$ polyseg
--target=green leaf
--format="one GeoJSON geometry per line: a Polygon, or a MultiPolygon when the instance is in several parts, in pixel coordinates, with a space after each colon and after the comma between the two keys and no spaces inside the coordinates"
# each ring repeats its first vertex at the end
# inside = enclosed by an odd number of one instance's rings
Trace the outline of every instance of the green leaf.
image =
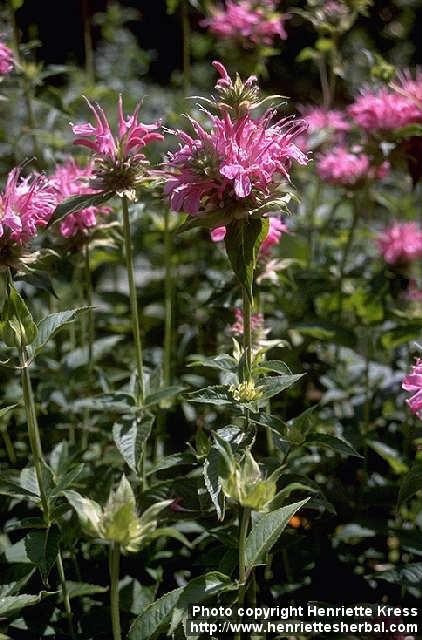
{"type": "Polygon", "coordinates": [[[74,402],[73,407],[75,412],[82,411],[86,409],[103,412],[121,414],[133,414],[136,408],[136,400],[132,395],[123,393],[116,393],[112,394],[106,394],[96,397],[87,398],[74,402]]]}
{"type": "Polygon", "coordinates": [[[224,225],[226,219],[226,215],[221,211],[209,212],[203,215],[187,216],[186,220],[178,227],[176,232],[177,234],[186,232],[199,227],[205,228],[211,230],[217,227],[224,225]]]}
{"type": "Polygon", "coordinates": [[[48,499],[51,500],[57,497],[61,494],[63,490],[67,489],[80,475],[84,468],[84,463],[80,463],[75,465],[70,469],[63,475],[59,477],[54,488],[49,492],[48,499]]]}
{"type": "Polygon", "coordinates": [[[169,634],[173,633],[181,622],[184,615],[192,605],[205,601],[209,598],[219,593],[237,589],[237,586],[232,582],[231,578],[217,571],[211,571],[190,581],[184,588],[178,599],[176,606],[173,610],[169,634]]]}
{"type": "Polygon", "coordinates": [[[22,594],[15,596],[8,596],[0,597],[0,617],[6,616],[21,610],[26,607],[35,605],[39,603],[42,599],[50,594],[47,592],[42,592],[37,595],[26,594],[22,594]]]}
{"type": "Polygon", "coordinates": [[[8,295],[5,302],[2,313],[2,321],[0,324],[0,333],[3,340],[8,347],[15,347],[19,349],[30,345],[36,337],[37,333],[37,327],[28,308],[20,295],[13,286],[8,286],[8,295]]]}
{"type": "Polygon", "coordinates": [[[369,441],[368,444],[375,452],[387,462],[395,474],[400,475],[406,473],[408,469],[407,465],[403,461],[398,451],[389,446],[385,443],[380,441],[369,441]]]}
{"type": "Polygon", "coordinates": [[[25,538],[25,547],[27,555],[30,561],[37,566],[44,581],[46,581],[49,573],[56,559],[59,550],[60,530],[54,525],[44,530],[33,530],[28,533],[25,538]]]}
{"type": "Polygon", "coordinates": [[[353,456],[357,457],[362,458],[362,457],[347,441],[331,435],[329,434],[317,433],[313,433],[306,438],[306,444],[313,444],[325,446],[340,454],[344,456],[353,456]]]}
{"type": "MultiPolygon", "coordinates": [[[[102,338],[95,341],[93,347],[93,354],[96,361],[100,359],[105,355],[113,351],[118,343],[123,339],[122,336],[115,335],[102,338]]],[[[80,347],[67,354],[63,359],[63,364],[67,367],[74,369],[81,367],[85,367],[89,361],[89,353],[87,347],[80,347]]]]}
{"type": "Polygon", "coordinates": [[[78,316],[87,311],[90,307],[81,307],[79,308],[51,314],[38,323],[38,333],[36,338],[32,345],[36,353],[40,351],[49,340],[56,334],[58,330],[74,321],[78,316]]]}
{"type": "Polygon", "coordinates": [[[106,203],[110,198],[114,196],[114,192],[100,192],[98,193],[72,196],[66,199],[57,206],[48,224],[48,227],[62,221],[67,216],[73,213],[76,213],[92,206],[99,206],[106,203]]]}
{"type": "MultiPolygon", "coordinates": [[[[108,591],[108,587],[86,583],[76,582],[66,580],[66,584],[68,589],[69,597],[70,599],[78,597],[93,595],[99,593],[104,593],[108,591]]],[[[62,600],[62,598],[59,599],[62,600]]]]}
{"type": "Polygon", "coordinates": [[[259,399],[268,399],[274,396],[293,385],[306,374],[294,374],[291,375],[267,376],[260,379],[256,388],[260,390],[261,394],[259,399]]]}
{"type": "Polygon", "coordinates": [[[229,392],[227,386],[223,385],[216,385],[208,387],[186,394],[186,399],[190,402],[197,402],[216,405],[217,406],[225,406],[233,404],[233,398],[229,392]]]}
{"type": "Polygon", "coordinates": [[[240,283],[244,287],[251,302],[252,302],[252,294],[253,278],[260,246],[267,233],[269,223],[267,218],[251,218],[247,220],[236,220],[226,226],[225,246],[232,268],[240,283]]]}
{"type": "Polygon", "coordinates": [[[113,426],[113,439],[118,449],[128,466],[136,473],[140,472],[140,467],[143,445],[149,438],[155,418],[152,414],[144,414],[142,417],[124,416],[117,422],[113,426]]]}
{"type": "Polygon", "coordinates": [[[333,342],[345,346],[353,347],[355,340],[354,334],[351,331],[328,322],[314,323],[311,324],[305,323],[296,324],[291,328],[303,335],[308,336],[320,341],[324,341],[333,342]]]}
{"type": "Polygon", "coordinates": [[[316,419],[314,415],[314,411],[318,405],[314,405],[299,415],[287,422],[287,438],[291,443],[300,444],[304,442],[309,432],[314,426],[316,419]]]}
{"type": "Polygon", "coordinates": [[[287,525],[292,516],[298,511],[311,499],[307,498],[302,501],[285,506],[279,509],[263,515],[253,527],[247,538],[245,548],[245,558],[247,571],[250,572],[255,565],[259,562],[260,558],[272,548],[287,525]]]}
{"type": "Polygon", "coordinates": [[[15,497],[22,498],[26,498],[31,500],[35,502],[39,502],[40,496],[33,492],[20,485],[8,480],[3,480],[5,481],[0,481],[0,494],[15,497]]]}
{"type": "Polygon", "coordinates": [[[422,490],[422,462],[416,462],[409,472],[404,478],[399,491],[398,501],[398,505],[401,505],[410,498],[414,496],[417,492],[422,490]]]}
{"type": "Polygon", "coordinates": [[[150,640],[160,629],[168,624],[172,610],[176,605],[180,596],[183,591],[183,587],[179,588],[167,593],[153,603],[147,606],[144,610],[135,620],[131,626],[129,631],[127,640],[150,640]]]}
{"type": "Polygon", "coordinates": [[[15,404],[0,408],[0,419],[7,415],[7,414],[18,406],[20,405],[17,403],[15,404]]]}
{"type": "Polygon", "coordinates": [[[216,447],[211,447],[207,458],[204,463],[203,470],[204,480],[206,488],[216,509],[218,518],[221,521],[224,517],[224,497],[221,490],[220,472],[221,458],[221,454],[216,447]]]}
{"type": "Polygon", "coordinates": [[[146,397],[144,402],[144,406],[147,407],[157,404],[174,397],[183,391],[186,387],[178,386],[174,385],[163,388],[151,393],[146,397]]]}
{"type": "Polygon", "coordinates": [[[189,363],[188,367],[201,367],[199,366],[207,367],[229,372],[233,372],[237,371],[238,367],[238,363],[234,357],[228,354],[220,354],[214,357],[210,357],[204,356],[200,354],[194,354],[188,357],[189,363]]]}
{"type": "Polygon", "coordinates": [[[95,537],[99,535],[99,527],[102,514],[102,510],[99,504],[93,500],[84,497],[74,490],[66,490],[62,492],[71,505],[75,510],[80,520],[82,527],[88,535],[95,537]]]}

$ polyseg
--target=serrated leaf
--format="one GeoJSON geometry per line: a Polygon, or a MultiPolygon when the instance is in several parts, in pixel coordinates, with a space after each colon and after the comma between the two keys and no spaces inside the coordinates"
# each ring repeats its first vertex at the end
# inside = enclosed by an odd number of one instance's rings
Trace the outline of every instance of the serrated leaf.
{"type": "Polygon", "coordinates": [[[329,434],[313,433],[306,438],[306,444],[313,444],[325,446],[340,454],[344,456],[353,456],[361,458],[363,457],[354,449],[352,445],[345,440],[329,434]]]}
{"type": "Polygon", "coordinates": [[[113,426],[113,439],[119,451],[127,464],[135,473],[139,473],[143,446],[150,436],[155,417],[150,414],[145,414],[141,417],[131,416],[124,416],[117,422],[113,426]]]}
{"type": "Polygon", "coordinates": [[[59,550],[60,530],[54,525],[44,530],[33,530],[28,533],[25,538],[25,547],[27,555],[30,561],[37,566],[44,581],[46,581],[49,573],[56,559],[59,550]]]}
{"type": "Polygon", "coordinates": [[[248,574],[253,568],[263,555],[269,551],[277,541],[279,537],[286,527],[291,517],[298,511],[311,499],[307,498],[299,502],[287,505],[269,513],[263,515],[253,527],[247,538],[245,548],[245,562],[248,574]]]}
{"type": "Polygon", "coordinates": [[[35,605],[39,603],[42,599],[50,594],[47,592],[42,592],[37,595],[26,594],[22,594],[15,596],[8,596],[0,597],[0,617],[4,617],[20,610],[26,607],[35,605]]]}
{"type": "Polygon", "coordinates": [[[62,221],[67,216],[73,213],[77,213],[92,206],[99,206],[104,204],[115,195],[113,192],[98,192],[100,193],[89,194],[70,196],[58,205],[48,223],[48,227],[62,221]]]}
{"type": "Polygon", "coordinates": [[[399,490],[398,503],[399,507],[407,500],[415,495],[417,492],[422,490],[422,463],[416,462],[414,466],[410,469],[409,473],[405,476],[399,490]]]}
{"type": "Polygon", "coordinates": [[[295,374],[291,375],[268,376],[261,378],[256,386],[261,393],[259,399],[268,399],[274,396],[293,385],[306,374],[295,374]]]}
{"type": "Polygon", "coordinates": [[[183,591],[183,587],[179,588],[167,593],[153,603],[147,606],[144,610],[135,620],[131,626],[129,631],[127,640],[148,640],[154,636],[161,628],[168,624],[173,608],[175,607],[180,596],[183,591]]]}
{"type": "Polygon", "coordinates": [[[102,510],[99,504],[95,501],[82,496],[77,492],[73,490],[63,490],[63,494],[75,510],[81,523],[82,528],[85,530],[87,534],[95,537],[99,535],[99,526],[102,515],[102,510]]]}
{"type": "Polygon", "coordinates": [[[38,334],[32,345],[36,353],[40,351],[48,341],[56,334],[58,330],[74,321],[78,316],[87,311],[90,307],[81,307],[76,309],[64,311],[65,312],[54,313],[49,315],[38,323],[38,334]]]}
{"type": "Polygon", "coordinates": [[[190,402],[197,402],[216,405],[217,406],[225,406],[233,404],[233,398],[229,392],[227,386],[223,385],[214,385],[216,386],[211,386],[186,394],[186,399],[190,402]]]}
{"type": "Polygon", "coordinates": [[[203,472],[205,485],[217,512],[217,516],[220,521],[224,519],[224,500],[219,473],[219,469],[221,454],[215,447],[211,447],[208,455],[203,467],[203,472]]]}
{"type": "Polygon", "coordinates": [[[211,571],[190,581],[184,588],[178,599],[177,604],[173,610],[169,634],[173,633],[182,620],[184,615],[192,605],[200,603],[217,594],[223,592],[237,589],[237,586],[232,582],[231,578],[217,571],[211,571]]]}
{"type": "Polygon", "coordinates": [[[68,581],[66,583],[70,599],[78,597],[93,595],[99,593],[104,593],[108,591],[108,587],[87,583],[68,581]]]}
{"type": "Polygon", "coordinates": [[[260,246],[266,235],[268,230],[269,221],[265,218],[252,218],[247,220],[236,220],[226,226],[225,245],[228,256],[233,270],[239,281],[244,288],[251,302],[252,302],[252,295],[253,277],[260,246]]]}

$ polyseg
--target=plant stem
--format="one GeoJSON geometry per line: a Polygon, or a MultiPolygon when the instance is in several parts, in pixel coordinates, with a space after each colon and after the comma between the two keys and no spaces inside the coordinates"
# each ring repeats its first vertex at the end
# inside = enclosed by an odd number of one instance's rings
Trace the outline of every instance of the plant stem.
{"type": "Polygon", "coordinates": [[[85,70],[89,81],[93,84],[95,83],[95,72],[94,55],[90,21],[88,4],[88,0],[82,0],[83,33],[84,39],[85,61],[85,70]]]}
{"type": "Polygon", "coordinates": [[[183,87],[185,96],[189,93],[191,80],[191,52],[190,48],[191,36],[191,32],[189,16],[189,5],[188,0],[182,0],[182,17],[183,39],[183,87]]]}
{"type": "Polygon", "coordinates": [[[90,379],[91,377],[94,364],[94,355],[93,348],[95,337],[95,329],[93,309],[93,294],[90,264],[90,253],[89,240],[84,247],[84,264],[85,270],[86,292],[86,301],[89,308],[87,313],[88,327],[88,373],[90,379]]]}
{"type": "Polygon", "coordinates": [[[67,588],[63,565],[62,555],[60,549],[59,549],[56,560],[56,566],[58,571],[61,587],[62,596],[66,614],[68,620],[69,630],[72,638],[75,638],[75,634],[73,626],[72,615],[69,592],[67,588]]]}
{"type": "Polygon", "coordinates": [[[247,382],[252,381],[252,336],[251,313],[251,303],[245,288],[243,288],[243,344],[245,356],[247,375],[247,382]]]}
{"type": "Polygon", "coordinates": [[[122,196],[123,218],[123,225],[126,263],[129,287],[131,315],[132,329],[135,346],[135,355],[137,372],[138,394],[138,403],[142,406],[144,399],[143,365],[142,346],[139,325],[138,303],[133,260],[133,256],[130,223],[127,196],[122,196]]]}
{"type": "Polygon", "coordinates": [[[119,578],[120,556],[120,547],[118,543],[114,542],[110,545],[109,552],[109,563],[110,585],[110,595],[111,615],[113,636],[113,640],[121,640],[120,616],[119,609],[119,597],[118,586],[119,578]]]}
{"type": "Polygon", "coordinates": [[[171,383],[172,373],[171,369],[172,349],[173,338],[172,333],[173,324],[172,321],[172,302],[173,290],[172,267],[172,234],[170,228],[170,213],[167,207],[164,216],[164,251],[165,273],[164,291],[165,301],[164,300],[165,308],[164,345],[163,364],[163,370],[164,386],[169,386],[171,383]]]}
{"type": "Polygon", "coordinates": [[[238,604],[241,605],[243,604],[246,591],[246,582],[247,580],[245,558],[245,547],[250,515],[250,508],[239,506],[239,547],[238,552],[239,556],[239,585],[238,604]]]}
{"type": "Polygon", "coordinates": [[[353,209],[352,220],[350,228],[348,234],[346,245],[341,259],[340,268],[339,288],[338,289],[339,293],[339,297],[338,314],[340,323],[342,319],[343,303],[343,285],[346,268],[348,259],[353,242],[356,229],[358,221],[359,213],[358,206],[355,198],[353,201],[353,209]]]}
{"type": "Polygon", "coordinates": [[[1,427],[1,432],[4,442],[7,454],[9,461],[12,465],[16,465],[16,456],[11,438],[10,437],[7,430],[7,427],[3,427],[2,429],[1,427]]]}

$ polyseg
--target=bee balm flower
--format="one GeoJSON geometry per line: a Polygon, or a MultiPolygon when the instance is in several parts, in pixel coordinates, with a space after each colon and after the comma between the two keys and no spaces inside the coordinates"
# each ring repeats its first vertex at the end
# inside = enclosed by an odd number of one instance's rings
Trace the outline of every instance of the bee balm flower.
{"type": "Polygon", "coordinates": [[[415,365],[412,368],[412,372],[405,377],[402,384],[402,388],[406,391],[413,393],[413,394],[407,401],[408,404],[412,412],[416,414],[422,420],[422,359],[418,358],[415,365]]]}
{"type": "Polygon", "coordinates": [[[422,231],[416,222],[402,223],[395,222],[382,232],[378,238],[377,243],[385,261],[389,264],[405,264],[422,257],[422,231]]]}
{"type": "Polygon", "coordinates": [[[72,130],[76,137],[74,144],[85,146],[93,152],[95,160],[91,185],[95,190],[111,191],[135,200],[135,188],[145,179],[145,168],[148,162],[142,151],[147,144],[154,141],[161,141],[164,137],[156,130],[160,127],[158,122],[147,125],[138,121],[140,104],[138,104],[133,114],[125,119],[123,112],[122,98],[120,95],[118,103],[118,130],[117,135],[113,134],[107,117],[100,105],[87,102],[95,118],[95,126],[89,123],[72,125],[72,130]]]}
{"type": "MultiPolygon", "coordinates": [[[[95,193],[89,186],[89,182],[92,177],[92,165],[89,165],[85,168],[79,167],[74,159],[69,159],[62,165],[57,167],[52,177],[52,182],[56,188],[62,199],[77,195],[81,195],[95,193]]],[[[66,238],[73,237],[79,234],[85,234],[88,229],[96,225],[98,214],[107,214],[110,208],[91,206],[78,212],[68,215],[60,225],[60,231],[62,236],[66,238]]]]}
{"type": "Polygon", "coordinates": [[[414,101],[407,96],[383,88],[374,92],[368,91],[357,97],[352,105],[348,108],[348,112],[351,118],[362,128],[370,132],[387,131],[403,127],[411,123],[420,121],[422,116],[420,107],[418,108],[414,101]]]}
{"type": "Polygon", "coordinates": [[[317,166],[318,173],[323,180],[335,185],[354,186],[369,178],[370,179],[383,178],[389,172],[389,165],[387,161],[378,166],[372,166],[370,159],[366,154],[360,153],[353,153],[344,147],[340,146],[327,153],[320,156],[317,166]]]}
{"type": "Polygon", "coordinates": [[[12,71],[13,67],[13,53],[11,49],[6,45],[0,41],[0,75],[6,75],[12,71]]]}

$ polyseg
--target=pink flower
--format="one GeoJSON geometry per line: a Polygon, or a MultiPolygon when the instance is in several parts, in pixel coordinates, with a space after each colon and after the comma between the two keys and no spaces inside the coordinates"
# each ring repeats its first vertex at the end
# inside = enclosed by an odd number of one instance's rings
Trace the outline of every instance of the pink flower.
{"type": "MultiPolygon", "coordinates": [[[[89,186],[89,181],[92,176],[92,164],[85,168],[79,167],[74,159],[70,158],[62,165],[57,167],[51,179],[59,194],[61,199],[65,199],[71,196],[95,193],[89,186]]],[[[84,209],[79,212],[68,215],[60,225],[60,231],[62,236],[66,238],[73,237],[79,233],[84,234],[87,230],[95,225],[97,221],[97,215],[109,213],[110,209],[106,207],[101,207],[91,206],[84,209]]]]}
{"type": "Polygon", "coordinates": [[[385,260],[388,264],[407,263],[422,257],[422,231],[416,222],[402,223],[395,222],[382,232],[379,236],[377,240],[378,247],[382,254],[385,260]]]}
{"type": "MultiPolygon", "coordinates": [[[[244,332],[244,323],[243,312],[239,307],[234,310],[235,321],[231,327],[231,331],[233,334],[241,336],[244,332]]],[[[251,314],[251,323],[252,331],[258,332],[262,332],[264,328],[264,318],[262,313],[251,314]]]]}
{"type": "Polygon", "coordinates": [[[164,173],[167,177],[165,188],[165,194],[170,196],[170,203],[173,211],[184,211],[190,215],[217,210],[232,212],[240,202],[245,201],[244,207],[248,209],[257,208],[263,204],[262,200],[271,196],[271,186],[277,176],[289,180],[289,170],[293,160],[303,164],[307,164],[308,158],[294,143],[295,138],[306,129],[304,124],[287,119],[271,124],[275,111],[268,111],[255,121],[248,113],[234,121],[227,112],[221,117],[210,115],[212,127],[209,133],[197,122],[190,118],[196,137],[192,137],[180,129],[172,133],[179,137],[182,143],[178,151],[169,154],[164,165],[164,173]]]}
{"type": "Polygon", "coordinates": [[[284,16],[276,12],[276,2],[272,0],[262,0],[258,2],[254,0],[240,0],[236,3],[232,0],[226,0],[224,8],[213,8],[211,17],[201,21],[200,25],[206,27],[219,38],[223,40],[239,40],[243,46],[248,47],[252,44],[259,45],[271,46],[275,37],[285,40],[287,36],[284,26],[284,16]]]}
{"type": "Polygon", "coordinates": [[[332,184],[347,185],[354,185],[366,177],[368,173],[370,165],[369,157],[364,154],[356,155],[344,147],[336,147],[331,151],[321,156],[318,161],[317,168],[319,174],[322,179],[332,184]]]}
{"type": "Polygon", "coordinates": [[[13,68],[14,59],[13,58],[13,53],[11,49],[6,45],[0,41],[0,75],[5,75],[11,72],[13,68]]]}
{"type": "Polygon", "coordinates": [[[357,97],[352,105],[348,107],[348,112],[351,118],[361,127],[369,132],[384,131],[400,128],[412,123],[420,121],[422,116],[421,110],[417,106],[414,101],[407,96],[391,91],[385,87],[374,92],[368,91],[357,97]]]}
{"type": "Polygon", "coordinates": [[[418,108],[419,114],[418,120],[421,121],[422,117],[422,70],[418,69],[414,79],[409,71],[400,72],[398,82],[393,83],[393,89],[399,94],[403,96],[414,104],[418,108]]]}
{"type": "Polygon", "coordinates": [[[350,123],[347,121],[345,113],[339,110],[328,110],[321,107],[316,107],[308,106],[301,109],[302,117],[308,125],[308,133],[310,134],[324,130],[329,130],[335,133],[342,133],[350,130],[350,123]]]}
{"type": "Polygon", "coordinates": [[[131,155],[143,157],[140,150],[149,143],[156,140],[163,140],[163,136],[155,131],[160,127],[158,122],[148,125],[138,122],[138,115],[140,107],[140,102],[137,106],[133,114],[125,119],[123,112],[122,96],[120,94],[118,104],[118,133],[115,137],[112,133],[108,119],[101,106],[97,104],[93,105],[89,100],[85,98],[95,118],[95,126],[89,123],[73,125],[72,130],[76,137],[74,144],[85,146],[101,156],[106,156],[115,160],[123,160],[131,155]]]}
{"type": "MultiPolygon", "coordinates": [[[[278,218],[274,217],[269,217],[269,227],[266,238],[264,240],[260,248],[261,256],[268,257],[272,246],[278,243],[283,233],[287,232],[288,228],[286,224],[278,218]]],[[[226,233],[226,226],[220,226],[211,231],[211,238],[213,242],[218,242],[224,240],[226,233]]]]}
{"type": "Polygon", "coordinates": [[[20,177],[21,168],[17,167],[9,173],[4,191],[0,196],[0,236],[2,244],[11,244],[23,245],[36,235],[38,227],[47,225],[57,205],[58,194],[53,184],[44,176],[33,174],[25,178],[20,177]]]}
{"type": "Polygon", "coordinates": [[[416,363],[412,368],[412,372],[405,377],[402,383],[402,387],[405,391],[409,391],[415,395],[406,400],[412,412],[416,414],[422,420],[422,359],[417,358],[416,363]]]}

